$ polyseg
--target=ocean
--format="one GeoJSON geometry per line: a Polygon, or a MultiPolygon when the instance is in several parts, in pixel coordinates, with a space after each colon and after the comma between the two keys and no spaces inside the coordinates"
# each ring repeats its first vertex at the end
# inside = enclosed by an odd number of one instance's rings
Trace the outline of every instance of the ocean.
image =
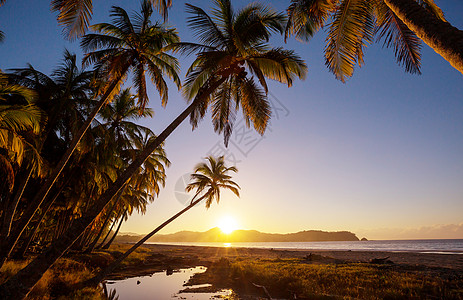
{"type": "Polygon", "coordinates": [[[281,249],[330,250],[372,251],[412,252],[450,254],[463,254],[463,239],[433,239],[429,240],[389,240],[367,241],[358,241],[314,242],[250,242],[230,243],[196,242],[168,242],[164,243],[158,242],[146,244],[159,244],[178,245],[201,246],[230,247],[265,248],[281,249]]]}

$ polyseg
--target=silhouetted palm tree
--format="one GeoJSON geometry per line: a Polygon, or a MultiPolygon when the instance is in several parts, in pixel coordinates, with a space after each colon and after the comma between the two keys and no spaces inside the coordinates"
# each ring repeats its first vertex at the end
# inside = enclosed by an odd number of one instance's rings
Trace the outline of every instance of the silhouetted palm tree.
{"type": "Polygon", "coordinates": [[[236,166],[226,167],[223,156],[216,158],[212,156],[207,156],[205,162],[199,164],[195,167],[194,172],[191,176],[192,182],[187,185],[186,191],[197,190],[189,205],[163,223],[148,234],[123,254],[115,261],[88,282],[95,285],[100,282],[116,268],[120,265],[122,261],[151,237],[180,216],[202,201],[205,201],[206,208],[209,208],[214,200],[219,204],[220,198],[220,191],[223,189],[232,191],[235,195],[239,197],[239,185],[231,180],[230,172],[237,172],[236,166]]]}
{"type": "MultiPolygon", "coordinates": [[[[85,35],[81,43],[85,50],[96,50],[87,54],[84,60],[87,64],[96,62],[98,69],[98,73],[105,75],[101,88],[104,92],[97,104],[87,118],[85,122],[75,134],[68,148],[32,201],[33,205],[29,209],[30,213],[24,216],[25,225],[17,229],[23,231],[45,199],[48,193],[69,160],[77,146],[99,111],[116,92],[130,71],[134,73],[134,82],[138,92],[138,98],[141,109],[145,106],[148,100],[146,93],[145,75],[147,71],[161,96],[163,105],[167,102],[167,86],[162,76],[167,75],[180,87],[180,80],[177,74],[178,70],[177,60],[163,51],[164,47],[179,40],[177,33],[172,29],[167,28],[159,23],[151,24],[152,9],[146,0],[142,4],[141,14],[137,14],[133,23],[130,19],[126,11],[119,7],[113,7],[111,13],[114,24],[101,23],[92,27],[98,33],[85,35]]],[[[10,252],[20,235],[14,235],[8,241],[10,252]]]]}
{"type": "MultiPolygon", "coordinates": [[[[307,40],[331,19],[325,51],[326,66],[343,82],[353,75],[355,64],[363,65],[363,47],[373,42],[375,33],[379,34],[377,40],[384,38],[384,46],[393,47],[398,63],[404,65],[406,72],[420,73],[420,38],[437,52],[454,52],[453,57],[443,55],[455,68],[457,52],[463,59],[463,50],[457,47],[458,43],[450,45],[449,40],[454,42],[460,39],[460,45],[463,45],[463,33],[446,22],[440,8],[435,5],[433,1],[396,0],[392,1],[382,0],[368,1],[364,0],[354,1],[340,0],[292,0],[288,10],[288,22],[285,33],[286,37],[293,35],[302,40],[307,40]],[[432,36],[423,36],[421,27],[428,27],[426,22],[436,24],[432,36]],[[448,37],[443,37],[441,43],[435,42],[440,34],[446,33],[454,36],[448,37]],[[398,10],[410,9],[416,14],[397,14],[398,10]],[[391,2],[395,2],[396,10],[392,7],[391,2]],[[449,46],[453,48],[444,50],[441,48],[449,46]],[[450,27],[446,29],[439,29],[439,26],[450,27]],[[423,21],[426,16],[427,21],[423,21]],[[408,19],[413,17],[413,21],[408,19]]],[[[463,63],[459,70],[463,71],[463,63]]]]}

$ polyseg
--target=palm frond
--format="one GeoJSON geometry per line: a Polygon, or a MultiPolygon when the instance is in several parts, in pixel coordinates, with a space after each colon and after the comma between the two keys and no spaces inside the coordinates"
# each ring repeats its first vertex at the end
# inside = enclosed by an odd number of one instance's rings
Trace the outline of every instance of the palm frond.
{"type": "Polygon", "coordinates": [[[214,131],[219,133],[223,133],[224,137],[224,143],[227,148],[228,146],[228,142],[232,132],[234,123],[236,119],[236,112],[238,108],[235,106],[232,98],[233,90],[233,84],[232,80],[223,83],[214,93],[214,98],[211,104],[212,108],[212,122],[214,127],[214,131]]]}
{"type": "Polygon", "coordinates": [[[288,20],[285,29],[285,42],[289,36],[295,35],[298,40],[307,41],[326,24],[325,23],[334,9],[335,5],[335,1],[331,0],[291,0],[291,3],[287,10],[288,20]]]}
{"type": "Polygon", "coordinates": [[[127,11],[120,7],[116,6],[112,6],[110,13],[110,16],[112,19],[113,24],[117,27],[125,34],[130,34],[135,32],[133,25],[127,12],[127,11]]]}
{"type": "Polygon", "coordinates": [[[264,133],[271,115],[271,109],[265,92],[262,91],[256,84],[253,79],[244,79],[241,88],[241,104],[245,118],[248,128],[252,123],[256,131],[262,135],[264,133]]]}
{"type": "Polygon", "coordinates": [[[194,43],[186,42],[179,42],[177,43],[173,43],[167,46],[164,50],[168,51],[172,51],[175,53],[179,53],[179,54],[188,56],[193,54],[196,53],[210,51],[214,51],[218,50],[217,48],[206,45],[194,43]]]}
{"type": "Polygon", "coordinates": [[[186,4],[186,11],[191,15],[187,19],[188,26],[192,28],[195,33],[195,35],[200,41],[202,43],[209,46],[220,47],[226,46],[227,40],[221,31],[208,14],[202,9],[198,7],[194,6],[190,4],[186,4]]]}
{"type": "Polygon", "coordinates": [[[65,34],[69,39],[73,40],[78,37],[85,33],[88,27],[91,18],[93,7],[92,0],[52,0],[51,5],[51,10],[58,13],[57,19],[59,24],[64,26],[63,30],[65,34]]]}
{"type": "Polygon", "coordinates": [[[286,18],[284,14],[276,12],[267,6],[258,3],[254,3],[249,5],[242,10],[238,12],[233,28],[234,33],[233,40],[236,47],[244,53],[246,49],[253,45],[263,42],[267,42],[269,39],[271,34],[275,32],[279,33],[283,33],[286,18]]]}
{"type": "Polygon", "coordinates": [[[325,49],[325,63],[331,72],[344,83],[347,77],[353,76],[354,67],[357,62],[360,66],[363,61],[362,55],[363,53],[362,47],[367,43],[371,43],[374,32],[374,24],[372,8],[370,1],[356,0],[343,0],[337,8],[331,23],[327,39],[327,45],[325,49]]]}
{"type": "Polygon", "coordinates": [[[149,0],[155,9],[156,9],[163,17],[165,21],[168,17],[168,7],[169,9],[172,5],[172,0],[149,0]]]}
{"type": "Polygon", "coordinates": [[[421,56],[420,54],[421,46],[420,40],[382,1],[377,4],[377,13],[378,17],[377,19],[379,35],[378,40],[384,38],[384,42],[383,45],[387,47],[393,47],[397,61],[400,65],[404,65],[406,71],[410,73],[416,73],[420,74],[421,56]]]}

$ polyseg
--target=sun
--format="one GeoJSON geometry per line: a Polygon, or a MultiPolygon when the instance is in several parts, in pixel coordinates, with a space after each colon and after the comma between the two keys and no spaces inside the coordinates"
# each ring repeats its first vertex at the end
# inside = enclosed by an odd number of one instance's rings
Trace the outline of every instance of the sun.
{"type": "Polygon", "coordinates": [[[233,217],[229,216],[225,216],[219,220],[218,226],[222,232],[226,234],[230,234],[235,230],[237,229],[237,223],[235,219],[233,217]]]}

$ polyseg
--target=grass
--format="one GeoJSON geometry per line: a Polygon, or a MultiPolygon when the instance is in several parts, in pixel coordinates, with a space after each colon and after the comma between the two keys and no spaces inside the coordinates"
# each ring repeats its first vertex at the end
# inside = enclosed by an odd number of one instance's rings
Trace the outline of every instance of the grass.
{"type": "MultiPolygon", "coordinates": [[[[85,281],[93,277],[96,273],[125,252],[132,245],[126,245],[116,244],[107,250],[97,251],[90,254],[84,254],[74,253],[60,259],[48,270],[34,287],[26,299],[32,300],[63,299],[79,300],[82,299],[106,299],[101,288],[86,288],[74,290],[75,285],[85,281]]],[[[30,259],[26,260],[11,260],[6,262],[0,270],[0,284],[4,282],[10,277],[14,275],[29,263],[30,259]]],[[[152,254],[150,249],[144,247],[140,247],[135,251],[122,263],[122,267],[130,265],[136,265],[141,263],[152,254]]]]}
{"type": "Polygon", "coordinates": [[[264,286],[273,297],[285,297],[290,298],[294,295],[304,298],[316,299],[323,297],[341,299],[463,299],[463,280],[446,280],[421,273],[407,272],[388,265],[375,265],[363,263],[333,264],[306,264],[296,259],[280,260],[240,260],[230,261],[222,259],[212,265],[206,273],[198,275],[191,283],[195,284],[209,282],[220,288],[232,288],[239,293],[259,292],[263,289],[256,288],[253,284],[264,286]]]}
{"type": "MultiPolygon", "coordinates": [[[[68,258],[61,258],[43,276],[28,295],[27,299],[45,299],[43,300],[52,299],[104,299],[101,288],[87,288],[75,291],[73,288],[77,283],[90,279],[93,273],[84,263],[68,258]]],[[[15,274],[27,264],[30,260],[24,260],[20,261],[7,261],[0,270],[0,283],[4,281],[15,274]]]]}

